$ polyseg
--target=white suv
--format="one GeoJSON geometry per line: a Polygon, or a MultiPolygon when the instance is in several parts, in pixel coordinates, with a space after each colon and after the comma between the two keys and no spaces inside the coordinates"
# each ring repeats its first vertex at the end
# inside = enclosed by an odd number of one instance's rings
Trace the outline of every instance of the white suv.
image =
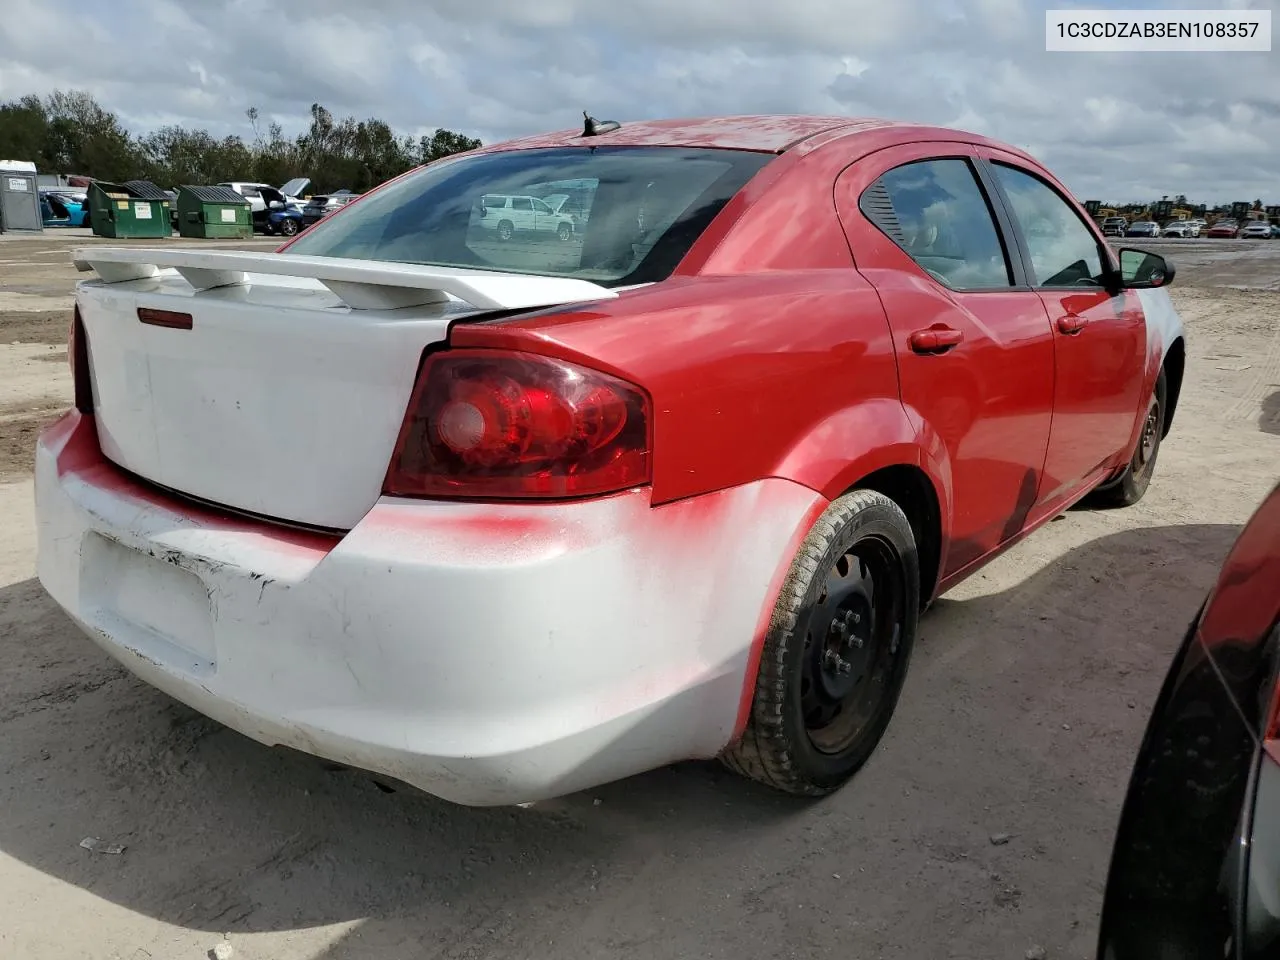
{"type": "Polygon", "coordinates": [[[567,241],[573,237],[575,230],[574,218],[568,214],[558,212],[540,198],[528,195],[485,194],[480,201],[481,214],[478,224],[481,228],[493,230],[500,241],[509,241],[518,233],[544,233],[555,234],[559,239],[567,241]]]}

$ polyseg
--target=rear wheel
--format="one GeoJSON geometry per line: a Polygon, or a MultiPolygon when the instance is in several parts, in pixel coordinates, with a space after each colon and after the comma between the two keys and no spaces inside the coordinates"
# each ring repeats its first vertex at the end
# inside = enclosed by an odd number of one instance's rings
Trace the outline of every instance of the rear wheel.
{"type": "Polygon", "coordinates": [[[558,226],[557,233],[558,238],[562,241],[568,241],[573,236],[573,229],[568,223],[562,223],[558,226]]]}
{"type": "Polygon", "coordinates": [[[886,730],[905,679],[919,614],[919,571],[916,545],[909,521],[894,501],[876,491],[858,490],[833,502],[813,527],[795,558],[776,606],[764,646],[752,705],[744,736],[725,751],[722,760],[736,772],[786,792],[817,797],[837,789],[865,763],[886,730]]]}
{"type": "Polygon", "coordinates": [[[1162,437],[1166,396],[1166,377],[1162,369],[1148,401],[1138,445],[1129,464],[1121,476],[1096,490],[1089,499],[1091,505],[1103,507],[1122,507],[1136,504],[1146,492],[1155,468],[1162,437]]]}
{"type": "Polygon", "coordinates": [[[511,240],[514,234],[514,227],[511,221],[503,220],[497,226],[497,236],[500,241],[507,241],[511,240]]]}
{"type": "Polygon", "coordinates": [[[287,237],[292,237],[298,233],[298,221],[292,218],[283,218],[279,224],[280,233],[287,237]]]}

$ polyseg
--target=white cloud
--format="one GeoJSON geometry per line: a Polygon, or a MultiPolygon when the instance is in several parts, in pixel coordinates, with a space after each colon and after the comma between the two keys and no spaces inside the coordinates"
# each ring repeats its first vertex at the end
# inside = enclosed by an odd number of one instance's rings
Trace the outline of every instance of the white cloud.
{"type": "MultiPolygon", "coordinates": [[[[244,111],[252,105],[293,133],[304,125],[310,103],[321,102],[337,115],[379,116],[408,133],[445,126],[490,140],[573,125],[583,109],[608,119],[749,112],[812,112],[891,117],[959,126],[1032,149],[1081,196],[1107,198],[1184,193],[1214,202],[1258,196],[1280,200],[1273,172],[1280,135],[1280,59],[1271,54],[1046,54],[1042,4],[1016,0],[635,0],[614,4],[586,0],[369,0],[355,8],[346,0],[134,0],[104,16],[98,0],[5,0],[6,17],[0,20],[0,99],[62,87],[87,89],[137,130],[174,122],[208,127],[214,134],[249,133],[244,111]]],[[[1204,0],[1165,0],[1168,6],[1200,7],[1204,0]]]]}

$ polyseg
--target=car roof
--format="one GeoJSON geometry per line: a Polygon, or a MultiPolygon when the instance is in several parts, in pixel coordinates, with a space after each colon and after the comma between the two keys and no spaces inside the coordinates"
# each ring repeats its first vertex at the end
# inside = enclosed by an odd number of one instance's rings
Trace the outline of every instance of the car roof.
{"type": "Polygon", "coordinates": [[[528,149],[540,147],[610,145],[708,147],[770,152],[780,152],[797,143],[822,133],[844,128],[877,128],[897,125],[891,121],[848,117],[777,114],[661,119],[623,122],[618,130],[584,139],[582,126],[509,140],[481,149],[492,150],[528,149]]]}

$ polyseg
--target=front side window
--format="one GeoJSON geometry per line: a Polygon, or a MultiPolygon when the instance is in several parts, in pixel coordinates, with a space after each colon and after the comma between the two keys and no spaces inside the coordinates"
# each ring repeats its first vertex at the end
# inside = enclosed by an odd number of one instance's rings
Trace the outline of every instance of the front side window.
{"type": "Polygon", "coordinates": [[[861,203],[864,213],[923,269],[940,282],[954,289],[981,289],[1008,288],[1012,282],[1008,261],[986,198],[969,163],[962,158],[915,161],[885,172],[864,194],[861,203]]]}
{"type": "Polygon", "coordinates": [[[449,158],[422,168],[308,232],[290,247],[290,253],[575,277],[613,286],[661,280],[670,274],[719,211],[775,155],[735,150],[670,147],[573,147],[507,151],[449,158]],[[577,226],[567,234],[556,221],[504,220],[503,198],[511,198],[510,209],[530,210],[547,196],[556,199],[551,208],[573,216],[577,226]]]}
{"type": "Polygon", "coordinates": [[[1094,235],[1062,196],[1047,183],[1024,171],[1001,163],[993,163],[992,168],[1009,200],[1020,227],[1032,262],[1035,285],[1045,287],[1104,286],[1106,271],[1102,254],[1094,235]]]}

